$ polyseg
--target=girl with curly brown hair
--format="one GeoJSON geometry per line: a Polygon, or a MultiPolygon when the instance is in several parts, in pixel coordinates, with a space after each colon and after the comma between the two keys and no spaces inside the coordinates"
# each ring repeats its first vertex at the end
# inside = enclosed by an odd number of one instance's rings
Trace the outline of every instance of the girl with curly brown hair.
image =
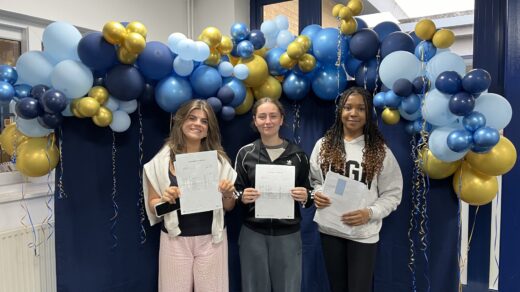
{"type": "Polygon", "coordinates": [[[391,150],[385,145],[385,141],[373,117],[373,106],[371,94],[363,88],[353,87],[343,93],[337,105],[335,122],[322,139],[318,140],[313,150],[310,161],[310,170],[311,182],[314,188],[314,200],[317,210],[329,207],[332,202],[328,194],[323,194],[323,184],[328,171],[334,172],[365,184],[364,198],[365,206],[357,210],[344,213],[338,220],[350,227],[348,232],[342,232],[319,224],[322,245],[331,291],[367,292],[372,290],[372,280],[380,229],[382,225],[382,219],[395,210],[400,202],[402,194],[402,175],[398,164],[391,150]]]}

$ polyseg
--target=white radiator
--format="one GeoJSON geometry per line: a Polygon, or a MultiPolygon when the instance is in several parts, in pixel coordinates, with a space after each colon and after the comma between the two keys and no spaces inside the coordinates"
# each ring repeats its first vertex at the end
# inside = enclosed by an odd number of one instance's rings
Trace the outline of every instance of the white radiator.
{"type": "Polygon", "coordinates": [[[34,235],[31,228],[21,228],[13,231],[5,232],[0,234],[0,292],[51,292],[56,291],[56,275],[55,252],[55,246],[54,233],[49,237],[50,232],[54,230],[46,226],[35,226],[37,237],[36,255],[34,247],[29,247],[29,244],[34,243],[34,235]]]}

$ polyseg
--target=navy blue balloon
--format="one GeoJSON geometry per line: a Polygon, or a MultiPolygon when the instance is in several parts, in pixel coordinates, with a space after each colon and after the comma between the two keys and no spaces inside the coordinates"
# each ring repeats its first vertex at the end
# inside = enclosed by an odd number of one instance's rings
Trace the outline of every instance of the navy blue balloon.
{"type": "Polygon", "coordinates": [[[18,78],[18,74],[16,70],[11,66],[7,65],[0,65],[0,81],[3,81],[13,85],[15,84],[18,78]]]}
{"type": "Polygon", "coordinates": [[[385,100],[385,106],[392,108],[398,108],[401,102],[402,98],[394,93],[392,90],[386,92],[384,100],[385,100]]]}
{"type": "Polygon", "coordinates": [[[15,107],[15,111],[18,116],[24,119],[33,119],[43,113],[43,110],[37,99],[30,97],[26,97],[21,99],[16,103],[15,107]]]}
{"type": "Polygon", "coordinates": [[[38,100],[42,97],[41,96],[50,88],[47,86],[42,84],[38,84],[38,85],[33,86],[29,95],[38,100]]]}
{"type": "Polygon", "coordinates": [[[376,32],[370,29],[361,29],[352,36],[349,43],[350,49],[351,54],[356,58],[363,61],[367,61],[374,58],[377,54],[379,49],[379,40],[378,36],[376,32]]]}
{"type": "Polygon", "coordinates": [[[385,98],[386,92],[380,91],[382,92],[377,93],[373,98],[373,104],[376,108],[383,109],[385,105],[385,98]]]}
{"type": "Polygon", "coordinates": [[[248,34],[249,34],[249,30],[246,24],[242,23],[234,23],[231,27],[230,31],[231,35],[231,36],[235,41],[239,42],[247,38],[248,34]]]}
{"type": "Polygon", "coordinates": [[[143,92],[139,98],[140,103],[144,105],[152,104],[155,99],[155,86],[149,83],[146,83],[144,86],[143,92]]]}
{"type": "Polygon", "coordinates": [[[15,91],[13,87],[10,83],[4,81],[0,81],[0,101],[3,102],[7,102],[11,100],[12,100],[15,95],[15,91]]]}
{"type": "Polygon", "coordinates": [[[174,58],[172,53],[168,46],[160,42],[156,41],[152,41],[147,43],[145,48],[139,55],[137,59],[136,63],[140,71],[146,79],[159,80],[167,76],[172,72],[173,68],[173,64],[174,58]]]}
{"type": "Polygon", "coordinates": [[[413,84],[408,80],[404,78],[400,78],[393,83],[392,89],[396,94],[402,97],[406,97],[412,94],[413,92],[413,84]]]}
{"type": "Polygon", "coordinates": [[[385,21],[376,25],[373,29],[378,35],[380,40],[383,41],[387,35],[388,36],[391,32],[401,31],[399,25],[393,22],[389,21],[385,21]]]}
{"type": "Polygon", "coordinates": [[[195,69],[192,73],[190,77],[190,81],[194,91],[196,95],[202,98],[206,98],[214,96],[218,93],[217,92],[222,85],[222,79],[220,73],[215,68],[205,65],[201,65],[195,69]]]}
{"type": "Polygon", "coordinates": [[[281,48],[273,48],[269,50],[268,50],[266,54],[265,55],[265,60],[268,66],[269,71],[270,75],[276,76],[283,75],[288,71],[280,65],[279,61],[280,57],[285,51],[281,48]]]}
{"type": "Polygon", "coordinates": [[[462,119],[462,123],[464,127],[467,131],[474,132],[478,129],[486,125],[486,120],[485,116],[481,113],[476,111],[473,111],[462,119]]]}
{"type": "Polygon", "coordinates": [[[37,120],[40,125],[45,128],[49,129],[53,129],[58,128],[61,124],[63,120],[63,117],[61,113],[54,113],[56,114],[46,112],[41,115],[37,117],[37,120]]]}
{"type": "Polygon", "coordinates": [[[247,38],[253,45],[255,50],[258,50],[262,48],[265,44],[265,38],[263,32],[255,29],[256,30],[251,30],[251,31],[247,37],[247,38]]]}
{"type": "Polygon", "coordinates": [[[376,59],[372,59],[362,63],[358,68],[356,72],[355,79],[357,86],[363,87],[369,91],[373,91],[378,84],[377,76],[377,72],[378,64],[376,59]]]}
{"type": "Polygon", "coordinates": [[[466,91],[473,94],[478,94],[488,89],[491,83],[491,76],[486,70],[482,69],[474,69],[466,73],[462,80],[462,86],[464,89],[466,91]]]}
{"type": "Polygon", "coordinates": [[[457,72],[453,71],[445,71],[438,75],[438,76],[435,82],[435,87],[441,92],[445,94],[455,94],[461,91],[462,89],[462,83],[461,85],[462,80],[460,76],[457,72]]]}
{"type": "Polygon", "coordinates": [[[413,92],[416,94],[424,94],[429,91],[430,87],[430,83],[429,79],[425,76],[418,76],[412,81],[413,87],[413,92]]]}
{"type": "Polygon", "coordinates": [[[454,114],[460,116],[465,116],[471,113],[473,110],[475,106],[475,98],[470,94],[466,92],[462,91],[454,95],[450,98],[449,105],[449,110],[454,114]]]}
{"type": "Polygon", "coordinates": [[[223,105],[220,99],[216,97],[211,97],[206,100],[207,102],[212,108],[215,113],[219,113],[221,110],[223,105]]]}
{"type": "Polygon", "coordinates": [[[227,105],[231,103],[233,101],[234,97],[234,92],[231,87],[225,85],[220,88],[217,93],[217,97],[221,102],[223,105],[227,105]]]}
{"type": "Polygon", "coordinates": [[[297,74],[291,71],[285,78],[283,82],[283,91],[288,99],[296,101],[305,98],[308,93],[309,93],[311,85],[309,79],[305,76],[297,74]]]}
{"type": "Polygon", "coordinates": [[[78,51],[78,55],[82,63],[93,70],[106,70],[112,66],[117,62],[117,57],[115,47],[111,44],[106,41],[103,36],[101,32],[93,32],[86,35],[79,41],[77,51],[78,51]]]}
{"type": "Polygon", "coordinates": [[[106,87],[110,94],[114,97],[120,100],[127,101],[134,100],[140,97],[144,88],[144,79],[140,72],[134,66],[121,64],[113,67],[107,74],[105,82],[106,87]]]}
{"type": "Polygon", "coordinates": [[[345,64],[346,70],[349,76],[355,77],[357,71],[360,66],[363,62],[363,61],[357,59],[350,55],[350,53],[349,53],[345,64]]]}
{"type": "Polygon", "coordinates": [[[344,71],[340,68],[339,69],[332,65],[329,65],[322,68],[316,72],[313,80],[312,81],[312,88],[314,93],[320,98],[327,101],[333,100],[342,92],[346,89],[347,85],[346,75],[344,71]],[[339,71],[339,83],[338,80],[338,69],[339,71]]]}
{"type": "Polygon", "coordinates": [[[450,149],[455,152],[463,152],[469,149],[472,145],[473,141],[473,137],[471,133],[463,129],[453,130],[448,136],[447,139],[447,144],[450,149]]]}
{"type": "Polygon", "coordinates": [[[415,134],[414,123],[415,122],[407,122],[405,125],[405,129],[406,133],[410,134],[408,135],[413,135],[415,134]]]}
{"type": "Polygon", "coordinates": [[[381,43],[381,49],[380,54],[382,58],[384,58],[393,52],[398,51],[407,51],[413,54],[415,49],[414,41],[411,36],[406,33],[400,31],[396,31],[389,34],[381,43]]]}
{"type": "Polygon", "coordinates": [[[104,88],[105,84],[104,86],[105,78],[103,77],[95,77],[93,81],[93,86],[103,86],[104,88]]]}
{"type": "Polygon", "coordinates": [[[17,84],[13,86],[13,87],[15,91],[15,97],[19,99],[30,96],[30,93],[32,88],[30,85],[26,84],[17,84]]]}
{"type": "Polygon", "coordinates": [[[490,127],[485,126],[478,129],[473,133],[473,139],[475,146],[483,148],[496,146],[495,145],[499,142],[500,136],[499,132],[497,129],[490,127]]]}
{"type": "Polygon", "coordinates": [[[421,104],[421,100],[417,95],[413,94],[407,97],[403,98],[401,102],[401,107],[406,113],[411,114],[415,113],[420,108],[421,104]]]}
{"type": "Polygon", "coordinates": [[[421,41],[420,43],[415,46],[414,54],[420,61],[425,62],[427,62],[436,55],[437,49],[433,44],[431,41],[421,41]]]}
{"type": "Polygon", "coordinates": [[[67,104],[67,99],[64,93],[58,90],[54,89],[50,89],[43,94],[40,99],[40,102],[45,112],[53,114],[57,114],[62,112],[66,108],[67,104]]]}
{"type": "Polygon", "coordinates": [[[247,58],[251,57],[254,51],[254,46],[250,41],[246,40],[243,40],[239,42],[237,46],[237,53],[239,57],[243,58],[247,58]]]}
{"type": "Polygon", "coordinates": [[[355,31],[360,31],[360,30],[368,28],[368,26],[366,22],[361,18],[359,17],[354,17],[355,21],[356,19],[357,25],[357,30],[355,31]]]}
{"type": "Polygon", "coordinates": [[[231,121],[235,116],[235,110],[233,107],[229,106],[223,106],[221,110],[220,115],[221,119],[225,121],[231,121]]]}
{"type": "Polygon", "coordinates": [[[418,37],[417,36],[415,33],[415,31],[410,32],[409,34],[412,38],[414,42],[414,46],[417,47],[422,40],[418,37]]]}

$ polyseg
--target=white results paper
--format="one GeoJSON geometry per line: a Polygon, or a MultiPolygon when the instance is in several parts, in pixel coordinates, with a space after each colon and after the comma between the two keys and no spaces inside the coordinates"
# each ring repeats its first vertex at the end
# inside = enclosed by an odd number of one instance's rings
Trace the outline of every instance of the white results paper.
{"type": "Polygon", "coordinates": [[[255,202],[255,218],[288,219],[294,219],[294,200],[291,195],[291,191],[294,187],[295,177],[295,166],[256,164],[255,183],[255,188],[260,192],[260,196],[255,202]]]}

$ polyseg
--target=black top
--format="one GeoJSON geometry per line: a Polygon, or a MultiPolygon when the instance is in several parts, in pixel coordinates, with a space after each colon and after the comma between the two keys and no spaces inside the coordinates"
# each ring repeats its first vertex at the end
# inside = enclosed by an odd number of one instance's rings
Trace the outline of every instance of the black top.
{"type": "MultiPolygon", "coordinates": [[[[179,223],[179,227],[182,233],[178,236],[193,236],[206,235],[211,234],[211,230],[213,217],[213,211],[208,211],[190,214],[181,215],[180,208],[175,212],[177,212],[179,223]]],[[[169,172],[170,182],[170,186],[178,186],[176,177],[169,172]]],[[[163,223],[161,230],[167,233],[167,231],[163,223]]],[[[180,207],[180,200],[178,197],[175,202],[180,207]]]]}

